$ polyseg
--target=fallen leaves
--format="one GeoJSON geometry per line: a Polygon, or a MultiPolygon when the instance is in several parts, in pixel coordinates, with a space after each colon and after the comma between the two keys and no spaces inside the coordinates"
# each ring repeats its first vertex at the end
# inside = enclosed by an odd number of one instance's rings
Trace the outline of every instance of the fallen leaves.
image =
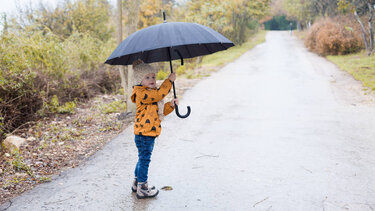
{"type": "Polygon", "coordinates": [[[165,191],[170,191],[174,189],[170,186],[165,186],[161,188],[161,189],[165,191]]]}

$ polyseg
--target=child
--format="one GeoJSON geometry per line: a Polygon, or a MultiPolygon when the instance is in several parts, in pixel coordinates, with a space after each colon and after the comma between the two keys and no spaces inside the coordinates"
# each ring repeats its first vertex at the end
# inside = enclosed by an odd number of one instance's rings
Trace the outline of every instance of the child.
{"type": "Polygon", "coordinates": [[[178,100],[174,99],[170,102],[164,104],[164,108],[161,108],[163,105],[162,99],[168,94],[172,87],[172,83],[176,78],[175,73],[170,74],[168,78],[161,84],[160,88],[156,88],[156,70],[151,66],[138,60],[139,61],[133,62],[135,83],[137,84],[134,88],[131,97],[132,102],[136,104],[136,110],[134,130],[135,138],[135,142],[138,149],[138,162],[135,169],[135,178],[132,187],[132,191],[136,193],[137,198],[147,198],[156,196],[159,192],[155,187],[149,186],[147,182],[148,176],[148,169],[152,152],[154,145],[155,138],[159,136],[161,131],[161,118],[163,115],[167,115],[173,111],[176,104],[178,104],[178,100]]]}

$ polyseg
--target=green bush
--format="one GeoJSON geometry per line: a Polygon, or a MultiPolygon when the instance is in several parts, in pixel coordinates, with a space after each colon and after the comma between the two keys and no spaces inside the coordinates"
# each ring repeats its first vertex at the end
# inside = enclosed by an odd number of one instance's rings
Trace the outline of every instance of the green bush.
{"type": "Polygon", "coordinates": [[[164,80],[170,75],[162,70],[161,70],[157,73],[156,78],[156,80],[164,80]]]}
{"type": "Polygon", "coordinates": [[[77,105],[76,102],[72,101],[71,102],[67,102],[63,105],[58,107],[57,111],[58,113],[62,113],[62,114],[64,113],[73,114],[75,113],[75,109],[77,105]]]}
{"type": "Polygon", "coordinates": [[[87,33],[79,33],[75,32],[65,40],[62,40],[58,37],[50,32],[33,30],[31,26],[29,31],[22,31],[5,34],[0,37],[0,109],[2,117],[0,128],[0,141],[4,138],[5,134],[33,119],[38,118],[37,112],[43,116],[51,113],[73,113],[76,104],[69,101],[76,99],[87,99],[96,95],[97,93],[111,91],[115,90],[119,83],[118,71],[114,68],[106,67],[102,64],[116,45],[114,40],[110,40],[105,42],[97,38],[92,37],[87,33]]]}
{"type": "Polygon", "coordinates": [[[186,66],[179,66],[176,71],[176,73],[178,76],[182,75],[186,73],[186,66]]]}
{"type": "Polygon", "coordinates": [[[105,104],[100,107],[101,112],[104,114],[114,113],[118,113],[126,111],[126,103],[121,101],[114,101],[108,104],[105,104]]]}

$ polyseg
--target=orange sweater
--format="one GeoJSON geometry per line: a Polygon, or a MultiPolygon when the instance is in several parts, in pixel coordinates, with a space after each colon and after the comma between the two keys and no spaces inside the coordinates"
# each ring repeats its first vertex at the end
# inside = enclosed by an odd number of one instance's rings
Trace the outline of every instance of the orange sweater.
{"type": "MultiPolygon", "coordinates": [[[[138,85],[134,87],[131,97],[132,102],[136,104],[136,110],[134,130],[134,134],[136,135],[151,136],[156,137],[160,135],[161,131],[161,121],[158,114],[158,107],[157,102],[163,99],[169,92],[171,90],[172,84],[170,80],[166,79],[159,88],[149,88],[145,86],[138,85]]],[[[164,108],[163,112],[165,116],[172,112],[174,109],[169,102],[164,104],[164,108]]]]}

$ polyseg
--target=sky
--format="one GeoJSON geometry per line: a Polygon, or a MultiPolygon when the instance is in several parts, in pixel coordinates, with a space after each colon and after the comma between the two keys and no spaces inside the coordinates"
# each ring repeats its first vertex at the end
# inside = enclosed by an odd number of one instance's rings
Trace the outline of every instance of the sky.
{"type": "MultiPolygon", "coordinates": [[[[34,1],[28,0],[0,0],[0,13],[5,13],[10,14],[16,12],[16,5],[18,5],[22,7],[28,5],[31,1],[33,6],[35,6],[39,4],[39,2],[43,2],[44,5],[48,5],[54,8],[56,7],[58,2],[62,0],[32,0],[34,1]]],[[[113,6],[114,5],[116,4],[116,0],[109,0],[110,4],[111,2],[113,6]]]]}
{"type": "MultiPolygon", "coordinates": [[[[49,5],[50,7],[55,8],[59,2],[63,0],[60,0],[17,0],[0,0],[0,14],[5,13],[9,14],[9,15],[17,11],[16,8],[17,8],[16,5],[18,5],[22,7],[27,5],[31,3],[30,2],[35,6],[39,4],[39,2],[43,2],[44,5],[49,5]]],[[[117,1],[118,0],[108,0],[111,4],[115,6],[117,1]]],[[[177,0],[177,2],[181,3],[187,0],[177,0]]],[[[75,0],[70,0],[73,1],[75,0]]]]}

